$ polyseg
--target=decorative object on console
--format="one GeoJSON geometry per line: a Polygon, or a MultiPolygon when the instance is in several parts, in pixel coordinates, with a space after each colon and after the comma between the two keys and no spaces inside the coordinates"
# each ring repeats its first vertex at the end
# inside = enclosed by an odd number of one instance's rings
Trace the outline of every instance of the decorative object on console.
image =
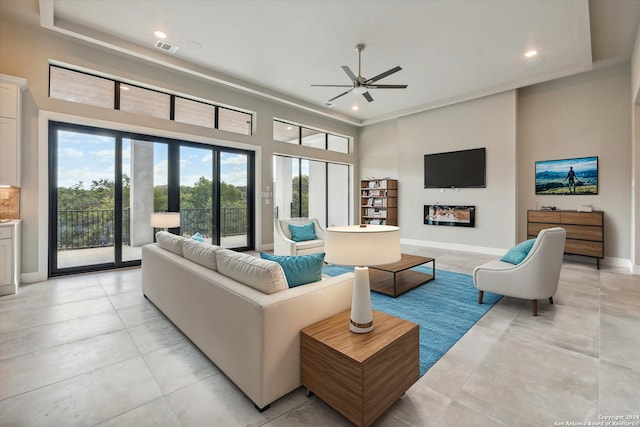
{"type": "Polygon", "coordinates": [[[598,195],[598,156],[587,157],[557,160],[537,161],[535,164],[535,195],[598,195]]]}
{"type": "Polygon", "coordinates": [[[475,206],[457,206],[437,205],[424,205],[424,224],[429,225],[442,225],[468,227],[475,227],[475,206]]]}
{"type": "Polygon", "coordinates": [[[175,228],[180,226],[180,212],[156,212],[151,214],[150,219],[150,223],[152,227],[157,228],[162,228],[165,232],[170,228],[175,228]]]}
{"type": "Polygon", "coordinates": [[[400,233],[398,227],[385,225],[364,225],[331,227],[326,230],[325,243],[326,261],[331,264],[356,266],[354,281],[350,322],[349,327],[352,332],[359,333],[366,333],[373,330],[373,315],[371,305],[371,297],[368,266],[373,265],[382,265],[396,262],[401,259],[400,246],[400,233]]]}

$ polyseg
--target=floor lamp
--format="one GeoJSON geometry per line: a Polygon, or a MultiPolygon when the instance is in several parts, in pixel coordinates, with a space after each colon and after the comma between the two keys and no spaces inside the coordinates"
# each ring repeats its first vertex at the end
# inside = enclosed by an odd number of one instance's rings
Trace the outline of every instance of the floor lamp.
{"type": "Polygon", "coordinates": [[[371,305],[371,301],[368,266],[382,265],[396,262],[401,259],[400,244],[400,233],[398,227],[385,225],[358,225],[352,226],[328,227],[325,233],[325,261],[332,264],[354,266],[354,280],[351,313],[349,328],[354,333],[366,333],[373,330],[373,315],[371,305]]]}
{"type": "Polygon", "coordinates": [[[170,228],[175,228],[180,226],[180,212],[157,212],[151,214],[150,219],[151,226],[154,228],[162,228],[165,232],[170,228]]]}

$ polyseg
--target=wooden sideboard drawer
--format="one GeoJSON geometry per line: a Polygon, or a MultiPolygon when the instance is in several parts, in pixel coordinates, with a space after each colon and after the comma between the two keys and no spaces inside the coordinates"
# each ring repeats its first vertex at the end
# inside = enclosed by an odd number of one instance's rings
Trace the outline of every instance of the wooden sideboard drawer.
{"type": "Polygon", "coordinates": [[[560,211],[528,211],[528,222],[541,223],[560,223],[560,211]]]}
{"type": "Polygon", "coordinates": [[[602,212],[576,212],[560,211],[560,222],[563,224],[573,224],[584,225],[599,226],[603,226],[603,217],[602,212]]]}
{"type": "Polygon", "coordinates": [[[575,240],[567,239],[565,243],[565,253],[570,254],[589,256],[600,258],[602,258],[603,254],[603,243],[601,242],[579,240],[575,240]]]}

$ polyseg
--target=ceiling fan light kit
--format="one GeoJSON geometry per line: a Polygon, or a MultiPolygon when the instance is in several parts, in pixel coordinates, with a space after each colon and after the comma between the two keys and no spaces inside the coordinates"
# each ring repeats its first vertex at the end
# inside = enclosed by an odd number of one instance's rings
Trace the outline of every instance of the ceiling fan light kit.
{"type": "Polygon", "coordinates": [[[310,86],[319,87],[336,87],[351,88],[346,91],[328,100],[329,103],[351,92],[357,95],[362,95],[368,102],[372,102],[373,98],[368,91],[371,89],[403,89],[408,88],[406,84],[395,85],[375,84],[374,83],[383,78],[402,70],[401,66],[397,66],[386,71],[374,77],[368,79],[362,76],[361,69],[361,55],[364,48],[364,44],[357,44],[355,49],[358,53],[358,76],[355,75],[349,67],[345,65],[341,67],[347,75],[352,81],[352,85],[319,85],[315,84],[310,86]]]}

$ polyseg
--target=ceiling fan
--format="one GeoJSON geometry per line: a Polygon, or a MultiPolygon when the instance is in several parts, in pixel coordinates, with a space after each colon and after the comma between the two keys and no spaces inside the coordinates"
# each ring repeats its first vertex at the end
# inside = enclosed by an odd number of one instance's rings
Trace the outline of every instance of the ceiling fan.
{"type": "Polygon", "coordinates": [[[371,89],[406,89],[408,85],[375,84],[376,81],[395,73],[402,69],[399,65],[374,77],[367,79],[361,75],[361,55],[364,48],[364,44],[357,44],[355,49],[358,53],[358,76],[356,76],[349,67],[345,65],[341,67],[352,81],[352,85],[321,85],[315,84],[310,86],[319,87],[349,87],[350,89],[328,100],[330,102],[351,92],[363,95],[368,102],[372,102],[374,100],[367,90],[371,89]]]}

